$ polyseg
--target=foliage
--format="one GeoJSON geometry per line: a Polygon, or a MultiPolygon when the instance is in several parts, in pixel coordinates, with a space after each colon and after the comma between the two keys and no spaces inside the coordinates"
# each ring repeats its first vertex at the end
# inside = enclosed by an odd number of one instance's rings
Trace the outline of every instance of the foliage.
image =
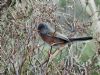
{"type": "Polygon", "coordinates": [[[69,37],[77,37],[88,36],[92,36],[92,33],[90,28],[91,26],[91,20],[88,16],[85,11],[82,10],[83,13],[77,11],[82,9],[81,5],[78,6],[79,3],[75,2],[74,4],[73,0],[59,0],[59,2],[55,4],[53,0],[48,1],[44,0],[8,0],[6,1],[10,1],[8,5],[7,3],[9,2],[5,2],[5,6],[1,9],[0,14],[0,40],[1,44],[0,51],[0,75],[48,75],[86,75],[99,75],[100,73],[100,60],[97,58],[100,57],[96,55],[95,46],[94,42],[93,41],[87,42],[89,41],[83,42],[84,41],[80,42],[69,43],[67,47],[61,48],[52,48],[52,56],[57,50],[59,51],[60,49],[60,52],[55,56],[54,57],[50,63],[48,59],[50,59],[49,54],[50,49],[51,49],[49,45],[43,42],[43,41],[38,34],[37,29],[38,24],[42,22],[44,22],[51,25],[52,28],[56,29],[56,31],[61,33],[69,37]],[[79,16],[77,15],[80,14],[79,16]],[[83,17],[84,14],[84,19],[83,17]]]}

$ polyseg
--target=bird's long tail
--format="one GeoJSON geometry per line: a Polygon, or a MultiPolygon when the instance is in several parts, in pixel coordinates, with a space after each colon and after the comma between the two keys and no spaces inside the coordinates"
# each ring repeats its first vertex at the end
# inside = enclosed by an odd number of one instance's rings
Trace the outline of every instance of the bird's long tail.
{"type": "Polygon", "coordinates": [[[94,38],[92,37],[81,37],[79,38],[69,38],[70,43],[71,42],[76,41],[81,41],[92,40],[94,38]]]}

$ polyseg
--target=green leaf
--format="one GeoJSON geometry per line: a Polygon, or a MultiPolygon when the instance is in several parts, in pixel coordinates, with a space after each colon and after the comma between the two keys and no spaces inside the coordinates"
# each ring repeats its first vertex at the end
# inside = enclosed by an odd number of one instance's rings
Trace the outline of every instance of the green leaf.
{"type": "Polygon", "coordinates": [[[66,0],[59,0],[59,3],[61,7],[65,7],[66,5],[66,0]]]}
{"type": "Polygon", "coordinates": [[[90,75],[100,75],[98,72],[94,71],[90,73],[92,74],[90,75]]]}
{"type": "Polygon", "coordinates": [[[95,45],[92,41],[87,43],[86,44],[81,53],[80,62],[85,62],[89,59],[90,59],[94,56],[95,52],[95,45]]]}
{"type": "Polygon", "coordinates": [[[100,5],[100,0],[94,0],[96,4],[96,5],[100,5]]]}

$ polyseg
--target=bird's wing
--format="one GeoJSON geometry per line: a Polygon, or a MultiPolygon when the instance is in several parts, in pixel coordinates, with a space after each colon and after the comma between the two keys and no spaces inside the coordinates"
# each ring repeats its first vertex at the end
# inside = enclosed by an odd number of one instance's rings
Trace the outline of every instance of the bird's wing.
{"type": "Polygon", "coordinates": [[[64,39],[63,40],[69,41],[68,37],[64,35],[57,32],[55,33],[55,37],[56,37],[60,39],[64,39]]]}
{"type": "Polygon", "coordinates": [[[68,40],[66,41],[70,40],[65,36],[64,35],[57,32],[51,32],[47,34],[48,36],[53,37],[64,40],[68,40]]]}

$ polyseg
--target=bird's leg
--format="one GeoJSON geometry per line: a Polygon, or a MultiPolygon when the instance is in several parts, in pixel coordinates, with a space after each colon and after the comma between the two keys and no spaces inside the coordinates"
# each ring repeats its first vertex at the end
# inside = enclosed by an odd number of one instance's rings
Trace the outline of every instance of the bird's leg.
{"type": "Polygon", "coordinates": [[[52,51],[52,47],[51,45],[50,54],[52,51]]]}
{"type": "Polygon", "coordinates": [[[52,45],[49,51],[48,56],[49,56],[49,58],[52,53],[52,45]]]}

